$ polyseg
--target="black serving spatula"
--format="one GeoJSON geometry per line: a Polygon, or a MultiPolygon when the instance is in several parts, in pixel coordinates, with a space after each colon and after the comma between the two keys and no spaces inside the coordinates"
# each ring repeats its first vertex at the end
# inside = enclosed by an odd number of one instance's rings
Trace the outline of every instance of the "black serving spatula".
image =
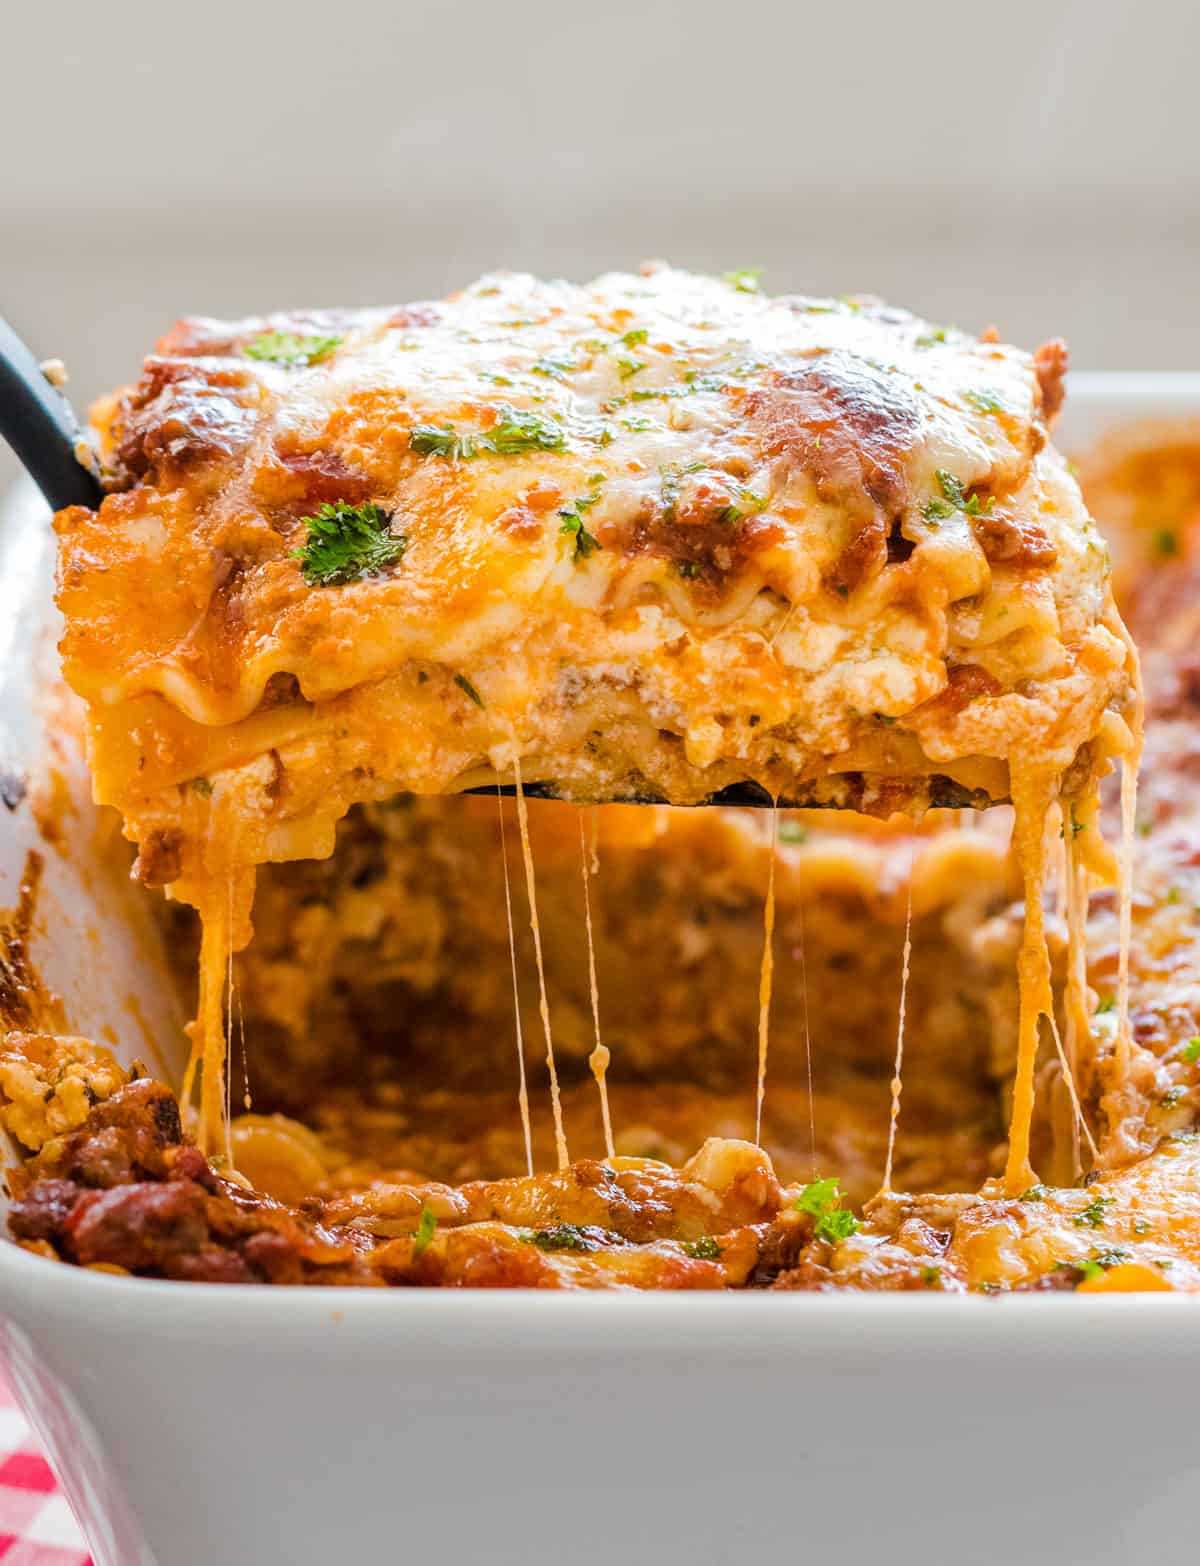
{"type": "Polygon", "coordinates": [[[80,426],[67,399],[47,378],[34,354],[3,319],[0,317],[0,434],[8,443],[54,510],[73,505],[98,507],[104,494],[80,426]]]}

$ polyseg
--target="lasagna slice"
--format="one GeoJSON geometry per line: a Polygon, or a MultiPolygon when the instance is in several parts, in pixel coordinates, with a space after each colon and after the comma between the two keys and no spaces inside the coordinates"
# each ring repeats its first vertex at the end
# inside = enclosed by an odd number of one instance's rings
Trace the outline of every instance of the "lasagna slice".
{"type": "Polygon", "coordinates": [[[200,906],[206,924],[198,1028],[206,1141],[223,1118],[222,997],[228,953],[248,941],[254,866],[331,854],[337,822],[353,804],[511,783],[570,800],[703,802],[748,784],[763,802],[849,807],[878,816],[1013,799],[1028,910],[1010,1184],[1026,1180],[1039,1014],[1050,1010],[1049,967],[1041,918],[1047,812],[1060,796],[1086,821],[1109,756],[1133,751],[1137,664],[1113,602],[1107,553],[1045,428],[1061,401],[1066,350],[1052,343],[1034,355],[937,327],[868,299],[767,298],[744,273],[722,281],[657,266],[580,286],[493,275],[439,305],[239,322],[183,321],[159,346],[139,381],[96,412],[113,489],[96,513],[73,507],[58,516],[65,676],[88,703],[96,797],[121,809],[144,879],[200,906]]]}
{"type": "Polygon", "coordinates": [[[726,282],[656,266],[578,286],[496,274],[445,301],[396,310],[179,324],[146,362],[140,381],[96,410],[112,490],[97,513],[74,507],[58,517],[66,677],[88,701],[97,796],[122,810],[144,880],[194,899],[205,881],[260,862],[328,855],[337,821],[354,802],[520,781],[566,799],[700,802],[745,783],[781,803],[845,806],[876,815],[1010,799],[1016,763],[1089,778],[1123,739],[1117,715],[1132,704],[1132,661],[1111,596],[1106,551],[1045,428],[1062,398],[1062,345],[1027,353],[940,328],[868,299],[767,298],[743,275],[726,282]]]}

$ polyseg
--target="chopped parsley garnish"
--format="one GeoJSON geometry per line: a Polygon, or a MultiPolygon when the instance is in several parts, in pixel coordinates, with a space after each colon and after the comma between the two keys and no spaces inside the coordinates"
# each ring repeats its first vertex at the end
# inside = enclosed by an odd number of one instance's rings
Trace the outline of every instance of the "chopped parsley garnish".
{"type": "Polygon", "coordinates": [[[565,433],[557,423],[529,410],[520,410],[502,403],[497,409],[497,422],[486,432],[460,433],[450,423],[443,426],[416,424],[410,432],[410,449],[422,455],[435,455],[451,460],[465,460],[488,454],[507,456],[518,455],[534,450],[561,450],[565,443],[565,433]]]}
{"type": "Polygon", "coordinates": [[[1115,1011],[1117,1007],[1117,1001],[1115,996],[1108,996],[1099,1002],[1096,1008],[1096,1015],[1101,1015],[1111,1013],[1115,1011]]]}
{"type": "Polygon", "coordinates": [[[1105,1271],[1131,1260],[1131,1253],[1118,1248],[1114,1248],[1101,1252],[1095,1252],[1090,1258],[1068,1264],[1080,1275],[1079,1281],[1086,1281],[1101,1276],[1105,1271]]]}
{"type": "Polygon", "coordinates": [[[1132,1222],[1132,1229],[1135,1234],[1142,1236],[1151,1232],[1152,1226],[1151,1222],[1147,1219],[1143,1217],[1136,1217],[1132,1222]]]}
{"type": "Polygon", "coordinates": [[[781,842],[792,844],[804,844],[808,838],[807,830],[797,822],[791,821],[783,821],[778,824],[778,837],[781,842]]]}
{"type": "Polygon", "coordinates": [[[663,465],[660,469],[662,502],[666,520],[673,521],[675,512],[684,478],[704,469],[705,463],[697,460],[685,465],[673,463],[663,465]]]}
{"type": "Polygon", "coordinates": [[[1081,1227],[1086,1226],[1096,1229],[1103,1227],[1106,1221],[1108,1209],[1114,1204],[1114,1198],[1097,1194],[1081,1212],[1073,1217],[1072,1221],[1075,1226],[1081,1227]]]}
{"type": "Polygon", "coordinates": [[[265,331],[244,345],[244,354],[256,360],[273,362],[291,367],[316,364],[329,355],[344,339],[339,335],[314,335],[306,336],[265,331]]]}
{"type": "Polygon", "coordinates": [[[558,424],[535,413],[516,409],[507,405],[503,405],[497,410],[500,416],[497,422],[480,440],[488,449],[499,455],[518,455],[533,450],[560,450],[565,444],[565,433],[558,424]]]}
{"type": "Polygon", "coordinates": [[[585,1229],[569,1223],[561,1223],[553,1227],[534,1231],[526,1237],[529,1243],[546,1252],[568,1251],[586,1253],[598,1248],[599,1241],[585,1229]]]}
{"type": "Polygon", "coordinates": [[[934,471],[943,496],[929,501],[922,507],[922,513],[927,520],[935,521],[947,519],[957,511],[969,516],[979,516],[989,514],[993,503],[991,498],[983,499],[977,495],[967,496],[964,485],[957,477],[943,468],[934,471]]]}
{"type": "Polygon", "coordinates": [[[1181,1053],[1181,1058],[1188,1063],[1194,1063],[1200,1059],[1200,1035],[1194,1035],[1187,1043],[1181,1053]]]}
{"type": "Polygon", "coordinates": [[[430,1244],[437,1227],[438,1219],[427,1201],[423,1206],[418,1226],[414,1234],[412,1254],[412,1259],[416,1260],[430,1244]]]}
{"type": "Polygon", "coordinates": [[[760,293],[760,286],[761,268],[749,268],[725,272],[722,276],[722,281],[737,291],[747,293],[760,293]]]}
{"type": "MultiPolygon", "coordinates": [[[[595,506],[601,497],[597,490],[589,495],[576,498],[569,507],[560,510],[559,516],[562,520],[561,533],[574,536],[573,558],[577,561],[585,560],[602,547],[598,539],[587,530],[583,520],[583,513],[595,506]]],[[[599,481],[603,480],[604,475],[598,475],[599,481]]]]}
{"type": "Polygon", "coordinates": [[[648,337],[648,330],[644,328],[631,328],[621,336],[620,341],[626,346],[632,348],[640,345],[646,342],[648,337]]]}
{"type": "Polygon", "coordinates": [[[916,346],[923,348],[928,348],[938,344],[942,344],[947,341],[948,333],[948,328],[939,328],[931,332],[919,335],[915,340],[916,346]]]}
{"type": "Polygon", "coordinates": [[[964,398],[979,412],[987,414],[998,414],[1004,411],[1003,405],[994,393],[984,391],[967,391],[964,398]]]}
{"type": "Polygon", "coordinates": [[[694,1242],[686,1242],[683,1246],[685,1254],[693,1259],[710,1260],[719,1260],[722,1254],[721,1248],[712,1236],[704,1236],[694,1242]]]}
{"type": "Polygon", "coordinates": [[[1086,830],[1086,823],[1079,821],[1077,817],[1074,805],[1072,804],[1069,815],[1069,820],[1060,831],[1060,836],[1065,837],[1068,824],[1073,837],[1086,830]]]}
{"type": "Polygon", "coordinates": [[[1154,543],[1155,553],[1162,558],[1169,558],[1175,556],[1179,551],[1178,537],[1173,530],[1164,528],[1157,531],[1154,536],[1154,543]]]}
{"type": "Polygon", "coordinates": [[[568,373],[576,370],[580,367],[568,360],[558,359],[547,356],[537,360],[532,366],[533,373],[542,375],[561,381],[565,380],[568,373]]]}
{"type": "Polygon", "coordinates": [[[935,1265],[927,1265],[922,1267],[920,1276],[924,1287],[931,1288],[937,1286],[941,1279],[941,1268],[935,1265]]]}
{"type": "Polygon", "coordinates": [[[691,579],[699,575],[701,568],[699,562],[688,560],[682,560],[677,563],[677,568],[680,575],[685,578],[691,579]]]}
{"type": "Polygon", "coordinates": [[[838,1177],[827,1177],[810,1183],[802,1191],[794,1204],[797,1211],[808,1214],[814,1218],[814,1238],[834,1245],[854,1234],[860,1226],[853,1214],[842,1208],[838,1177]]]}
{"type": "Polygon", "coordinates": [[[1043,1184],[1038,1183],[1027,1189],[1018,1199],[1023,1202],[1032,1203],[1045,1201],[1047,1194],[1047,1187],[1043,1184]]]}
{"type": "Polygon", "coordinates": [[[617,357],[616,361],[621,379],[626,380],[636,375],[646,368],[646,362],[629,356],[622,355],[617,357]]]}
{"type": "Polygon", "coordinates": [[[454,682],[475,705],[481,708],[485,705],[478,691],[468,678],[460,673],[455,673],[454,682]]]}
{"type": "Polygon", "coordinates": [[[716,520],[723,524],[731,525],[741,520],[746,516],[758,514],[766,510],[770,502],[770,496],[759,496],[746,487],[739,487],[738,502],[732,503],[725,507],[716,520]]]}
{"type": "Polygon", "coordinates": [[[480,450],[478,437],[470,434],[459,434],[452,425],[437,426],[428,424],[416,424],[410,431],[409,445],[411,450],[421,455],[435,455],[451,460],[469,459],[478,455],[480,450]]]}
{"type": "Polygon", "coordinates": [[[314,586],[344,585],[378,573],[401,558],[407,546],[407,537],[389,532],[390,516],[371,501],[358,506],[339,501],[322,505],[314,516],[302,519],[308,526],[307,540],[302,548],[292,551],[308,584],[314,586]]]}

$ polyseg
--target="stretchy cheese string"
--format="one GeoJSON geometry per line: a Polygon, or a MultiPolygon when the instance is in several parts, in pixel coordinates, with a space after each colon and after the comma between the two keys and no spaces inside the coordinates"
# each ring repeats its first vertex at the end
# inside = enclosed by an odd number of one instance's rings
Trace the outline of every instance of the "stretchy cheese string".
{"type": "Polygon", "coordinates": [[[513,762],[515,786],[530,917],[530,924],[534,945],[539,984],[539,1006],[546,1046],[546,1062],[549,1075],[558,1167],[564,1170],[570,1162],[564,1130],[561,1100],[551,1028],[536,897],[535,877],[519,758],[514,744],[513,762]]]}
{"type": "MultiPolygon", "coordinates": [[[[234,998],[234,965],[232,939],[227,942],[225,995],[224,1000],[224,1050],[222,1066],[225,1092],[223,1125],[228,1167],[233,1165],[231,1136],[232,1104],[234,998]]],[[[233,877],[230,873],[227,882],[227,898],[228,930],[233,931],[233,877]]]]}
{"type": "Polygon", "coordinates": [[[1068,944],[1065,1002],[1065,1042],[1059,1040],[1056,1027],[1055,1038],[1074,1109],[1071,1156],[1073,1172],[1080,1170],[1079,1134],[1082,1130],[1094,1161],[1098,1155],[1096,1144],[1082,1111],[1078,1090],[1081,1042],[1091,1037],[1086,1001],[1086,963],[1087,873],[1084,853],[1074,829],[1074,822],[1081,819],[1084,831],[1096,830],[1098,795],[1093,783],[1086,801],[1072,808],[1069,826],[1064,828],[1064,874],[1068,944]]]}
{"type": "Polygon", "coordinates": [[[802,1017],[806,1068],[810,1142],[811,1171],[813,1180],[817,1179],[817,1154],[815,1128],[815,1106],[813,1084],[812,1054],[806,957],[805,922],[805,896],[802,884],[798,891],[797,911],[799,931],[799,952],[802,986],[802,1017]]]}
{"type": "Polygon", "coordinates": [[[243,1106],[246,1112],[250,1112],[253,1108],[248,1068],[248,1058],[244,1017],[244,1011],[240,987],[236,992],[237,998],[238,1025],[244,1087],[243,1098],[243,1106]]]}
{"type": "Polygon", "coordinates": [[[198,1144],[211,1155],[229,1141],[223,1129],[227,1124],[224,1078],[225,1039],[223,998],[231,936],[230,900],[227,887],[213,880],[206,885],[198,903],[202,929],[201,940],[198,1016],[192,1027],[193,1048],[184,1083],[185,1095],[190,1096],[199,1069],[200,1095],[197,1135],[198,1144]]]}
{"type": "Polygon", "coordinates": [[[1005,1185],[1009,1195],[1018,1196],[1038,1181],[1029,1162],[1040,1017],[1052,1013],[1051,967],[1046,939],[1043,900],[1047,863],[1046,820],[1057,784],[1056,773],[1046,768],[1015,762],[1011,764],[1011,790],[1015,811],[1014,844],[1024,886],[1024,925],[1018,964],[1019,997],[1018,1049],[1005,1185]]]}
{"type": "Polygon", "coordinates": [[[1129,964],[1132,918],[1133,843],[1136,820],[1138,778],[1144,745],[1144,696],[1139,653],[1126,627],[1118,620],[1118,632],[1125,644],[1133,698],[1128,719],[1130,742],[1122,756],[1121,795],[1121,844],[1120,848],[1118,994],[1116,1057],[1116,1087],[1123,1088],[1128,1076],[1132,1042],[1129,1019],[1129,964]]]}
{"type": "Polygon", "coordinates": [[[769,1041],[769,1019],[774,967],[773,942],[775,919],[775,891],[778,821],[778,802],[772,801],[769,829],[769,857],[768,880],[764,906],[764,936],[760,975],[759,998],[755,1141],[761,1144],[761,1128],[765,1089],[769,1041]]]}
{"type": "Polygon", "coordinates": [[[901,1104],[904,1038],[906,1015],[907,994],[910,972],[912,944],[911,936],[912,916],[912,877],[916,851],[914,846],[907,879],[906,913],[894,1072],[891,1085],[888,1143],[882,1191],[891,1191],[895,1143],[901,1104]]]}
{"type": "Polygon", "coordinates": [[[504,891],[512,982],[518,1070],[518,1101],[523,1131],[528,1175],[532,1178],[534,1171],[531,1124],[525,1062],[513,917],[503,801],[503,795],[497,794],[497,799],[504,891]]]}
{"type": "Polygon", "coordinates": [[[1121,840],[1119,862],[1119,926],[1116,1061],[1116,1086],[1123,1086],[1128,1076],[1132,1041],[1129,1018],[1129,995],[1130,987],[1129,964],[1131,942],[1132,908],[1133,846],[1136,819],[1138,775],[1141,749],[1141,736],[1139,732],[1135,737],[1133,753],[1122,759],[1120,802],[1121,806],[1121,840]]]}
{"type": "Polygon", "coordinates": [[[615,1157],[606,1076],[611,1058],[610,1051],[602,1042],[600,1029],[598,988],[590,894],[590,875],[597,865],[595,833],[594,829],[590,867],[587,845],[585,839],[583,817],[580,813],[579,824],[581,862],[587,942],[590,990],[595,1046],[589,1058],[589,1064],[598,1087],[604,1133],[606,1156],[610,1161],[615,1157]]]}

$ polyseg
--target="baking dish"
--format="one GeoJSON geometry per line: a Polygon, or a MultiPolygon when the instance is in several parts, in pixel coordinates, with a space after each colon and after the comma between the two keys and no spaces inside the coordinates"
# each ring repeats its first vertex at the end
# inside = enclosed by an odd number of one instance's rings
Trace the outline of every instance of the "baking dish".
{"type": "MultiPolygon", "coordinates": [[[[1181,1387],[1200,1352],[1187,1299],[740,1296],[708,1298],[189,1288],[81,1273],[0,1245],[0,1353],[84,1524],[98,1566],[389,1559],[406,1552],[430,1562],[730,1562],[783,1543],[832,1561],[1004,1560],[1166,1561],[1178,1558],[1196,1466],[1181,1387]]],[[[0,529],[0,666],[4,762],[29,774],[29,798],[6,816],[0,850],[0,905],[11,906],[31,847],[46,860],[32,955],[78,1030],[119,1040],[119,1053],[172,1069],[147,1052],[181,1036],[154,931],[117,865],[108,869],[69,724],[48,694],[53,667],[50,540],[37,499],[19,490],[0,529]]],[[[1067,448],[1084,446],[1108,424],[1200,412],[1200,376],[1079,376],[1060,433],[1067,448]]]]}

